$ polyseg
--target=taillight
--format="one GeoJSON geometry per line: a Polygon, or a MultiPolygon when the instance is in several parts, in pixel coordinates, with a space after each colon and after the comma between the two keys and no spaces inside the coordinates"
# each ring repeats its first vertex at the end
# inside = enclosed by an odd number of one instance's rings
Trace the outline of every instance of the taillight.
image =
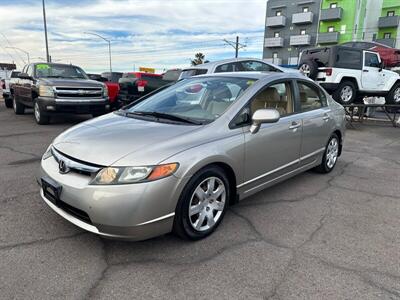
{"type": "Polygon", "coordinates": [[[145,87],[148,83],[148,81],[144,80],[138,80],[136,83],[137,87],[145,87]]]}
{"type": "Polygon", "coordinates": [[[326,76],[331,76],[332,74],[332,68],[328,68],[323,71],[326,73],[326,76]]]}

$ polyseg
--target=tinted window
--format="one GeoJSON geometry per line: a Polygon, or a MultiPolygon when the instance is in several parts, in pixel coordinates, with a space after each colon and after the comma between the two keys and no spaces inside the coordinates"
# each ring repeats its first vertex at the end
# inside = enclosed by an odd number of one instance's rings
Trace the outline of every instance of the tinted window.
{"type": "Polygon", "coordinates": [[[301,112],[305,112],[320,108],[327,105],[327,103],[326,98],[324,94],[319,88],[315,87],[310,84],[302,82],[298,82],[299,93],[300,97],[300,104],[301,112]]]}
{"type": "Polygon", "coordinates": [[[255,61],[245,61],[237,63],[240,64],[242,66],[242,70],[240,71],[277,71],[277,69],[267,64],[261,62],[255,61]]]}
{"type": "Polygon", "coordinates": [[[366,54],[365,52],[365,66],[370,67],[372,67],[379,68],[380,66],[379,60],[377,54],[367,52],[366,54]]]}
{"type": "Polygon", "coordinates": [[[35,64],[35,73],[36,77],[43,78],[72,78],[87,79],[88,77],[87,76],[82,69],[72,65],[66,65],[48,64],[43,63],[39,64],[35,64]]]}
{"type": "Polygon", "coordinates": [[[341,68],[354,69],[361,69],[362,55],[361,51],[357,50],[345,49],[338,49],[336,57],[335,67],[341,68]]]}
{"type": "Polygon", "coordinates": [[[230,72],[234,72],[235,70],[234,65],[235,67],[235,63],[227,63],[229,64],[224,64],[219,66],[215,69],[215,73],[230,72]]]}
{"type": "Polygon", "coordinates": [[[275,84],[266,88],[259,93],[254,98],[251,102],[251,113],[253,114],[256,110],[269,108],[278,110],[281,116],[285,116],[294,113],[294,104],[293,100],[291,87],[290,83],[282,83],[275,84]]]}
{"type": "Polygon", "coordinates": [[[168,81],[177,81],[181,73],[181,70],[168,70],[163,76],[163,80],[168,81]]]}
{"type": "Polygon", "coordinates": [[[19,76],[20,72],[15,72],[15,71],[11,73],[11,77],[9,78],[18,78],[18,74],[19,76]]]}

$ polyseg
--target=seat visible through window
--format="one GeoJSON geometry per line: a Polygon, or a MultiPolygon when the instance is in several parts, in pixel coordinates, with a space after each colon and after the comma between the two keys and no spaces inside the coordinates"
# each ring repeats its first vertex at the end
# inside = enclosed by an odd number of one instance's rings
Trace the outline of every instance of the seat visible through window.
{"type": "Polygon", "coordinates": [[[289,83],[280,83],[271,86],[267,88],[257,95],[253,100],[251,104],[251,109],[252,113],[260,109],[274,109],[278,110],[281,116],[284,116],[293,113],[294,111],[293,101],[289,83]]]}

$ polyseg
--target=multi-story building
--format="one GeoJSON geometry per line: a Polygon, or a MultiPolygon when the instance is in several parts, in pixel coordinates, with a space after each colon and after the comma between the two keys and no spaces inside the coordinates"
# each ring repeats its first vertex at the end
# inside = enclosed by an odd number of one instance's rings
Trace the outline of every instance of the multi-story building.
{"type": "Polygon", "coordinates": [[[400,48],[400,0],[383,0],[382,10],[381,11],[381,15],[378,22],[378,28],[379,28],[377,41],[388,45],[393,47],[400,48]]]}
{"type": "Polygon", "coordinates": [[[287,65],[297,65],[298,55],[303,49],[318,46],[327,46],[350,41],[377,41],[392,46],[400,47],[400,0],[282,0],[269,0],[267,4],[266,24],[263,57],[273,63],[287,65]]]}
{"type": "Polygon", "coordinates": [[[316,34],[318,30],[319,12],[321,4],[321,0],[269,0],[267,4],[266,25],[263,57],[273,63],[278,64],[297,64],[297,58],[302,50],[316,44],[316,34]]]}

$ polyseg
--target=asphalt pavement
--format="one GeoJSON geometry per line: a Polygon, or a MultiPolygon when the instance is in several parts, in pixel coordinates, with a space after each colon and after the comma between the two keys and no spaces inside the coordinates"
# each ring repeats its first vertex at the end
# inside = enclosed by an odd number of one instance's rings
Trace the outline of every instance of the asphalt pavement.
{"type": "Polygon", "coordinates": [[[328,175],[307,172],[249,198],[234,206],[228,211],[222,224],[214,234],[205,240],[194,242],[183,241],[171,234],[143,242],[122,242],[105,240],[83,231],[59,217],[41,200],[35,178],[41,156],[53,138],[66,129],[88,118],[87,116],[65,118],[46,126],[36,125],[31,111],[18,117],[0,101],[0,299],[7,299],[264,299],[400,299],[400,128],[394,128],[389,125],[357,125],[355,130],[348,130],[343,153],[334,171],[328,175]]]}

